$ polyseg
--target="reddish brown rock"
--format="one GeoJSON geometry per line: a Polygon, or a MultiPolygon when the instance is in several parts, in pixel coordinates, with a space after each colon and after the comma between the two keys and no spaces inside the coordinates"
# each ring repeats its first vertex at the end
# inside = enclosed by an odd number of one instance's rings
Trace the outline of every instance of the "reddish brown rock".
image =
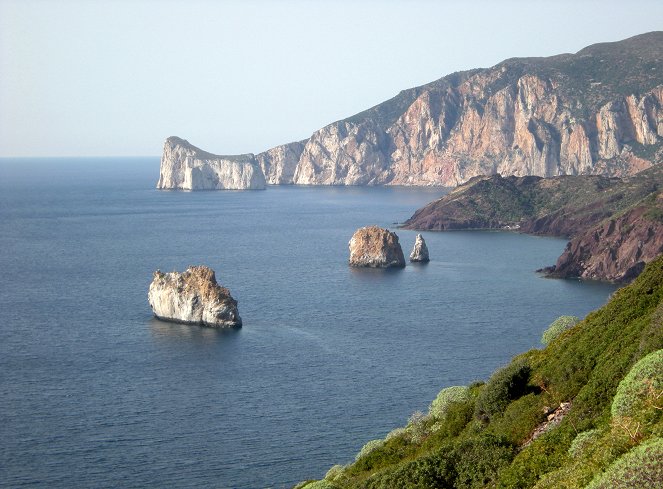
{"type": "Polygon", "coordinates": [[[550,276],[554,277],[605,280],[615,282],[628,282],[637,276],[647,263],[663,253],[663,193],[658,195],[654,205],[640,205],[629,211],[620,217],[610,219],[571,240],[555,265],[548,270],[550,276]]]}

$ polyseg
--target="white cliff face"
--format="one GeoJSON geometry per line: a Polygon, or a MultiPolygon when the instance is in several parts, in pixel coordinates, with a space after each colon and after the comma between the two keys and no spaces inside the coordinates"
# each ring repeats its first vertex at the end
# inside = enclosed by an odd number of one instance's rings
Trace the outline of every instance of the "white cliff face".
{"type": "Polygon", "coordinates": [[[293,180],[295,184],[316,185],[372,185],[386,183],[389,179],[388,159],[382,149],[388,144],[386,134],[373,122],[369,120],[358,124],[344,121],[331,124],[314,133],[306,144],[296,169],[293,180]]]}
{"type": "Polygon", "coordinates": [[[177,322],[223,328],[228,327],[240,327],[242,322],[237,309],[237,303],[231,296],[229,291],[217,284],[214,271],[205,266],[189,267],[184,273],[175,272],[163,273],[157,270],[149,287],[148,300],[156,318],[177,322]]]}
{"type": "Polygon", "coordinates": [[[165,141],[161,162],[160,177],[156,187],[160,189],[210,190],[220,189],[236,190],[251,189],[265,189],[265,177],[256,159],[253,154],[230,156],[224,156],[214,155],[201,150],[182,139],[175,137],[170,137],[165,141]]]}
{"type": "Polygon", "coordinates": [[[259,163],[268,184],[276,185],[283,184],[292,184],[294,175],[302,153],[304,148],[304,142],[295,142],[278,146],[255,156],[259,163]]]}
{"type": "Polygon", "coordinates": [[[414,246],[409,258],[411,262],[418,262],[425,263],[430,261],[428,249],[424,239],[421,234],[417,234],[414,246]]]}

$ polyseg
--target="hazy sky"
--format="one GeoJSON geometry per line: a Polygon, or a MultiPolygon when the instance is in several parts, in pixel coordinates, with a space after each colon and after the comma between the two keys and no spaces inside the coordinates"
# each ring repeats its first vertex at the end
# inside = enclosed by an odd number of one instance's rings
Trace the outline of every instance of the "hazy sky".
{"type": "Polygon", "coordinates": [[[353,1],[293,0],[276,1],[58,0],[0,0],[0,156],[137,155],[159,155],[165,138],[176,134],[213,153],[259,152],[276,145],[308,137],[314,130],[392,97],[403,89],[423,84],[455,71],[491,66],[508,57],[549,55],[576,51],[595,42],[614,41],[645,32],[663,29],[663,1],[586,0],[436,1],[357,0],[353,1]]]}

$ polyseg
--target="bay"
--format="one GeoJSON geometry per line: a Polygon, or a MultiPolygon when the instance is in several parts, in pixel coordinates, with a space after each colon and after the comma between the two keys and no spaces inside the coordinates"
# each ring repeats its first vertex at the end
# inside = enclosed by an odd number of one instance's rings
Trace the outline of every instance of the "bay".
{"type": "MultiPolygon", "coordinates": [[[[442,189],[304,187],[270,187],[266,191],[184,192],[155,190],[159,158],[0,159],[0,419],[0,487],[195,487],[242,488],[287,487],[307,478],[321,478],[332,464],[350,462],[364,443],[405,424],[412,411],[424,411],[440,389],[483,379],[517,353],[539,346],[540,333],[560,314],[584,315],[603,304],[614,289],[612,285],[543,279],[533,270],[555,262],[566,241],[504,232],[424,233],[433,261],[396,271],[349,269],[347,243],[355,229],[372,223],[393,229],[419,207],[441,195],[442,189]],[[238,301],[244,327],[233,332],[165,323],[153,318],[146,299],[153,270],[182,270],[192,264],[207,264],[238,301]]],[[[407,256],[417,233],[396,230],[407,256]]]]}

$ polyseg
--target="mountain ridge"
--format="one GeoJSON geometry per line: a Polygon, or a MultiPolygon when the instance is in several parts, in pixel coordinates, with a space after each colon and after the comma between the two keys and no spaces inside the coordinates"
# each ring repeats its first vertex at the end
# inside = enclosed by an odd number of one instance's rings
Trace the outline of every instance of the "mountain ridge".
{"type": "Polygon", "coordinates": [[[255,155],[269,184],[346,185],[406,185],[457,186],[475,176],[484,174],[553,176],[569,174],[631,175],[663,160],[663,31],[654,31],[619,41],[591,45],[573,54],[566,53],[548,57],[510,58],[490,67],[453,73],[425,84],[404,90],[392,98],[349,117],[331,123],[316,131],[306,140],[281,145],[255,155]]]}

